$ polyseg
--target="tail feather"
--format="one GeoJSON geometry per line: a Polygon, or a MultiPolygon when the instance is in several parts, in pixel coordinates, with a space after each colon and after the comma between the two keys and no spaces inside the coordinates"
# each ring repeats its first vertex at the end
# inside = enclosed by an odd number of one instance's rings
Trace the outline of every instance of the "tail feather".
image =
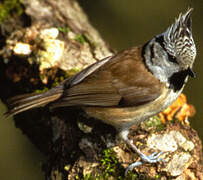
{"type": "Polygon", "coordinates": [[[62,94],[62,90],[60,89],[55,89],[54,91],[52,90],[48,91],[44,93],[36,94],[28,94],[16,96],[12,98],[11,98],[7,101],[8,105],[8,110],[5,114],[6,117],[8,117],[19,113],[36,107],[43,106],[58,99],[62,94]]]}

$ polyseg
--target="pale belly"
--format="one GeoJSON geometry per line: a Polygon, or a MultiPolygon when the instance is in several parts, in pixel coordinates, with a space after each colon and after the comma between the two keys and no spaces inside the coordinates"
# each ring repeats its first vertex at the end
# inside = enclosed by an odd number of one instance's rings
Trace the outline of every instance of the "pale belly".
{"type": "Polygon", "coordinates": [[[177,98],[180,94],[182,90],[175,92],[171,89],[165,89],[160,97],[153,101],[149,103],[142,105],[133,107],[121,108],[100,107],[84,107],[85,112],[90,116],[99,119],[105,123],[109,124],[113,126],[118,129],[128,128],[132,126],[132,125],[136,125],[152,116],[153,116],[162,111],[172,104],[177,98]]]}

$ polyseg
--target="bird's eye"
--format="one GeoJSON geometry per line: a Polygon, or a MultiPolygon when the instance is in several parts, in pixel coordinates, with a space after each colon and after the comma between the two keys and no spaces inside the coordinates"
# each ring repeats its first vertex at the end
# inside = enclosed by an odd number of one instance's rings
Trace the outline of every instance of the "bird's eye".
{"type": "Polygon", "coordinates": [[[168,53],[167,52],[168,56],[168,60],[174,63],[178,64],[176,57],[168,53]]]}

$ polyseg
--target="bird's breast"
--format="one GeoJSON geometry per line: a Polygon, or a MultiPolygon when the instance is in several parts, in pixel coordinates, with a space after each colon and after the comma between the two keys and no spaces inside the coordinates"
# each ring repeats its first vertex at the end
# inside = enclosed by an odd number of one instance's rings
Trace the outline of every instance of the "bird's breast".
{"type": "Polygon", "coordinates": [[[183,88],[179,91],[175,93],[173,89],[169,89],[166,87],[164,88],[163,89],[162,94],[156,99],[155,100],[150,102],[143,105],[136,106],[132,107],[84,107],[85,112],[91,117],[93,117],[113,126],[118,129],[128,128],[132,126],[132,125],[136,125],[145,120],[157,114],[165,109],[173,103],[177,98],[180,94],[183,88]]]}

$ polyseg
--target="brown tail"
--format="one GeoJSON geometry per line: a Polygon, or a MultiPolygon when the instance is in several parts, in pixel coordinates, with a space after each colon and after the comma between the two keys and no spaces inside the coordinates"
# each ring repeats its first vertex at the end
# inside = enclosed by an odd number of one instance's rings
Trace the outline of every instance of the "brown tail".
{"type": "Polygon", "coordinates": [[[37,107],[45,105],[58,99],[62,94],[62,88],[53,88],[53,89],[43,93],[35,94],[37,93],[27,94],[16,96],[8,100],[8,109],[9,109],[5,114],[5,116],[10,117],[8,116],[14,115],[27,110],[37,107]]]}

